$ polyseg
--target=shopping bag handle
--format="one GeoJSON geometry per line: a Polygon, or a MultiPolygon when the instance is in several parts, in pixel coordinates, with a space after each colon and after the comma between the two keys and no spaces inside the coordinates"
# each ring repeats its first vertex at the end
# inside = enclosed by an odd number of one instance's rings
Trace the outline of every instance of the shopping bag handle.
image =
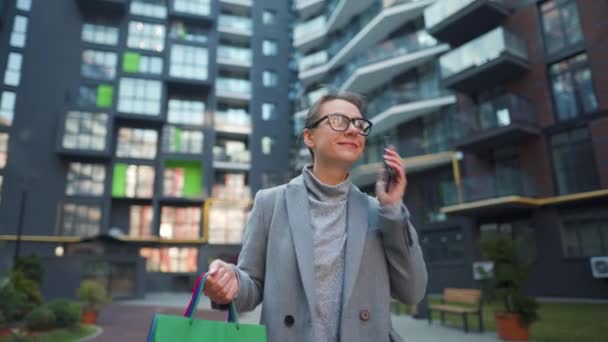
{"type": "MultiPolygon", "coordinates": [[[[195,312],[201,295],[204,296],[203,289],[204,291],[204,285],[208,275],[208,273],[205,273],[198,277],[193,290],[191,299],[187,308],[183,316],[189,318],[194,319],[194,312],[195,312]]],[[[238,317],[234,302],[233,300],[229,306],[228,322],[232,322],[238,324],[238,317]]]]}

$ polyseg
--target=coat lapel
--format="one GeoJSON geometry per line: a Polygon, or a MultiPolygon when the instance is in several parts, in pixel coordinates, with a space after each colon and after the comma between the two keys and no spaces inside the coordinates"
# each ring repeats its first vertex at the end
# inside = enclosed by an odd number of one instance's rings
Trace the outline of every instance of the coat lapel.
{"type": "Polygon", "coordinates": [[[302,282],[311,313],[314,312],[315,304],[315,282],[313,252],[313,240],[307,191],[301,175],[287,185],[286,197],[288,218],[295,248],[298,265],[302,282]]]}
{"type": "Polygon", "coordinates": [[[347,240],[345,258],[344,290],[342,303],[343,311],[352,293],[358,274],[368,229],[368,202],[367,195],[359,191],[355,186],[351,185],[349,193],[347,212],[347,240]]]}

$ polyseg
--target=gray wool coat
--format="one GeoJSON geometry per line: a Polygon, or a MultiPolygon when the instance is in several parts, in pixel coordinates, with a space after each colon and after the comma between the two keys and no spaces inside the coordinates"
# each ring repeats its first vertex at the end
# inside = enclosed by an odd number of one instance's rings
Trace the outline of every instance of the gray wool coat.
{"type": "MultiPolygon", "coordinates": [[[[237,311],[242,312],[250,311],[263,302],[261,323],[267,327],[268,342],[312,342],[311,314],[315,308],[313,241],[307,191],[301,174],[287,184],[257,192],[247,226],[243,246],[236,269],[241,288],[235,301],[237,311]]],[[[417,303],[424,297],[427,282],[427,272],[415,230],[409,221],[409,212],[402,206],[403,216],[397,220],[380,214],[378,201],[351,185],[347,202],[347,242],[345,254],[345,267],[340,324],[340,341],[403,341],[392,329],[389,309],[391,296],[404,303],[417,303]]]]}

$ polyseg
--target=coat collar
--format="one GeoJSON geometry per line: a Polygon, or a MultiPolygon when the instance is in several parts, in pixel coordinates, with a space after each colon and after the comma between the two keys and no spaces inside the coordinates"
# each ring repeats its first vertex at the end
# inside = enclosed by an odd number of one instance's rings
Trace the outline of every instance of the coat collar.
{"type": "MultiPolygon", "coordinates": [[[[315,281],[313,252],[313,237],[307,190],[304,183],[302,174],[289,182],[286,189],[287,213],[296,253],[297,261],[303,286],[311,312],[315,312],[316,299],[315,294],[315,281]]],[[[346,305],[352,293],[356,280],[361,262],[368,226],[368,202],[367,195],[363,193],[355,186],[351,184],[347,202],[347,239],[345,257],[345,267],[342,306],[346,305]]]]}

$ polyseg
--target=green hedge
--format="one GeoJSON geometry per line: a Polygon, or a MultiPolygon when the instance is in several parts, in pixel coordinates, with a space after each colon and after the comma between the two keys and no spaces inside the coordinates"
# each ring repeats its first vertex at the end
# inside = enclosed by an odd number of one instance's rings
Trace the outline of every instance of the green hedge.
{"type": "Polygon", "coordinates": [[[25,326],[28,330],[33,331],[44,331],[49,330],[55,327],[56,321],[56,317],[54,313],[49,308],[45,306],[41,306],[31,311],[25,318],[25,326]]]}
{"type": "Polygon", "coordinates": [[[77,302],[64,299],[57,299],[48,303],[47,306],[54,314],[56,319],[56,327],[62,328],[63,327],[71,327],[76,325],[80,321],[82,309],[81,305],[77,302]]]}

